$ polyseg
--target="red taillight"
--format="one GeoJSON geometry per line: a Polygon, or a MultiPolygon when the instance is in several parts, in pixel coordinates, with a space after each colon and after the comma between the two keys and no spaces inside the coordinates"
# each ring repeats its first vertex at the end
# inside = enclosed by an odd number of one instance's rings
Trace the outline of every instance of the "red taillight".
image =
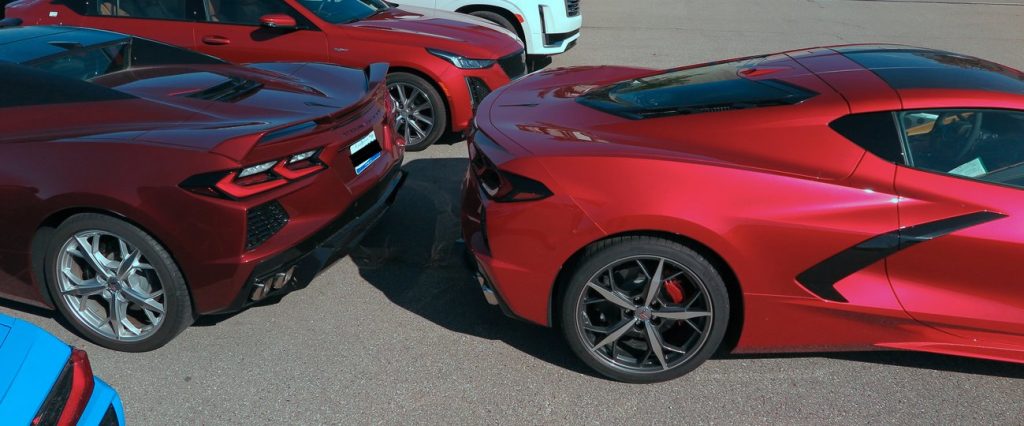
{"type": "Polygon", "coordinates": [[[92,394],[94,386],[94,379],[89,360],[86,352],[78,349],[72,349],[71,355],[66,365],[39,412],[32,421],[32,425],[51,425],[68,426],[77,424],[92,394]]]}
{"type": "Polygon", "coordinates": [[[59,421],[58,425],[73,425],[77,423],[89,400],[93,391],[94,385],[94,379],[89,359],[85,351],[77,349],[73,349],[70,361],[73,367],[73,374],[71,394],[59,421]]]}
{"type": "Polygon", "coordinates": [[[254,176],[249,176],[242,178],[237,178],[237,172],[232,172],[216,183],[215,187],[224,193],[234,198],[245,198],[286,185],[287,181],[276,176],[266,173],[254,176]]]}
{"type": "Polygon", "coordinates": [[[181,183],[181,187],[195,193],[208,196],[221,197],[227,196],[231,198],[238,199],[249,197],[278,188],[294,181],[326,169],[326,165],[319,160],[319,150],[310,150],[278,160],[264,162],[233,171],[211,173],[194,176],[181,183]]]}

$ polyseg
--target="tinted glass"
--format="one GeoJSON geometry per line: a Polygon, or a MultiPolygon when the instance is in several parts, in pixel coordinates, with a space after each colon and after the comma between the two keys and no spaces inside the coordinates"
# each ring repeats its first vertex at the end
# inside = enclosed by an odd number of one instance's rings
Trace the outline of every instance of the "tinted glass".
{"type": "Polygon", "coordinates": [[[1024,93],[1024,73],[1012,69],[995,63],[972,57],[943,52],[919,50],[890,50],[853,53],[845,54],[852,60],[876,73],[891,86],[897,89],[928,88],[988,90],[1015,93],[1024,93]]]}
{"type": "Polygon", "coordinates": [[[64,77],[40,70],[12,64],[0,63],[0,75],[5,76],[0,81],[0,108],[50,104],[73,103],[132,99],[133,96],[79,80],[64,77]]]}
{"type": "Polygon", "coordinates": [[[322,19],[333,24],[338,24],[354,22],[368,17],[390,8],[388,4],[381,0],[299,0],[302,5],[322,19]]]}
{"type": "Polygon", "coordinates": [[[703,67],[671,71],[652,76],[620,82],[591,92],[577,99],[584,104],[611,113],[636,119],[681,114],[686,114],[799,103],[815,95],[813,92],[776,80],[752,80],[739,76],[740,71],[757,65],[764,58],[756,58],[739,61],[715,64],[703,67]]]}
{"type": "Polygon", "coordinates": [[[877,113],[856,114],[843,117],[830,124],[831,128],[841,135],[882,159],[899,164],[905,164],[905,159],[899,135],[899,130],[895,122],[893,114],[889,112],[875,112],[877,113]]]}
{"type": "Polygon", "coordinates": [[[261,16],[272,14],[284,14],[294,17],[300,26],[304,26],[307,21],[293,9],[281,0],[205,0],[208,21],[230,24],[248,25],[259,26],[261,16]]]}
{"type": "Polygon", "coordinates": [[[148,66],[178,64],[223,64],[225,62],[217,58],[192,51],[145,39],[135,38],[132,41],[131,55],[132,59],[131,66],[148,66]]]}
{"type": "Polygon", "coordinates": [[[145,19],[184,20],[189,19],[186,6],[186,0],[103,0],[96,3],[96,9],[89,14],[101,16],[125,17],[145,19]]]}
{"type": "Polygon", "coordinates": [[[1024,112],[1000,110],[933,110],[904,112],[899,115],[909,152],[909,163],[914,167],[983,181],[1024,187],[1024,112]]]}
{"type": "Polygon", "coordinates": [[[124,70],[128,65],[127,55],[129,43],[127,41],[118,43],[88,48],[80,48],[72,49],[63,54],[58,55],[27,63],[29,66],[66,77],[79,80],[90,80],[96,77],[124,70]]]}

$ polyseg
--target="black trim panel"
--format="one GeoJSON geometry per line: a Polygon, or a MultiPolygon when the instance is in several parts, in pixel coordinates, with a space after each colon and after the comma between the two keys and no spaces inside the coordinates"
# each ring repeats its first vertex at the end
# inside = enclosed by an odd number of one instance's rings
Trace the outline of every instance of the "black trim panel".
{"type": "Polygon", "coordinates": [[[839,281],[887,257],[916,244],[924,242],[964,229],[1005,217],[1003,214],[991,212],[977,212],[912,226],[888,232],[869,239],[828,258],[796,276],[798,282],[816,295],[824,299],[837,302],[848,302],[834,287],[839,281]]]}

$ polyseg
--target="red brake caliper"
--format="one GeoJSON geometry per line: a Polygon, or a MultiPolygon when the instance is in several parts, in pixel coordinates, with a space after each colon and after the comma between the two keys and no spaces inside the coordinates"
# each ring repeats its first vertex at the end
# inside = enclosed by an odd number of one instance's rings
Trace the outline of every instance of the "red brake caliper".
{"type": "Polygon", "coordinates": [[[666,292],[673,303],[678,304],[684,300],[685,296],[681,283],[675,279],[665,281],[664,285],[666,292]]]}

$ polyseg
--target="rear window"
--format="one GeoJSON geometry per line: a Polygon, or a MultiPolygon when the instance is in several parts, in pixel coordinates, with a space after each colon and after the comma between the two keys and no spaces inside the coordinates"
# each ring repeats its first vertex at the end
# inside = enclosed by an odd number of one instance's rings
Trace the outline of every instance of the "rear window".
{"type": "Polygon", "coordinates": [[[40,70],[17,65],[0,62],[0,75],[5,76],[0,81],[0,108],[55,104],[90,102],[133,99],[133,96],[83,81],[40,70]]]}
{"type": "Polygon", "coordinates": [[[579,98],[578,101],[593,108],[632,119],[636,119],[781,105],[792,105],[813,97],[817,93],[777,80],[752,80],[741,76],[740,71],[755,67],[765,58],[759,57],[729,62],[718,63],[696,68],[674,70],[651,76],[619,82],[593,91],[579,98]]]}

